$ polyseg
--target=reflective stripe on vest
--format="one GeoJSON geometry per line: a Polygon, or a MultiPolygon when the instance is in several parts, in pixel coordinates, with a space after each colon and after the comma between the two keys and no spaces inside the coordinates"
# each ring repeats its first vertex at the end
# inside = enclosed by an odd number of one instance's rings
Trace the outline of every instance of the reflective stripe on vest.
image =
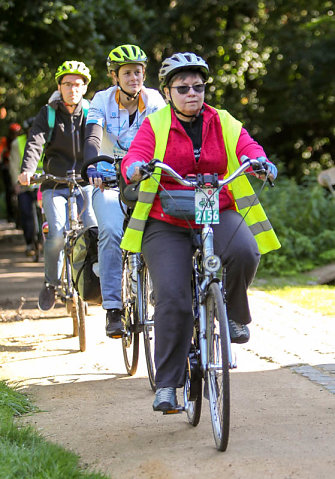
{"type": "MultiPolygon", "coordinates": [[[[257,242],[261,254],[280,248],[280,244],[265,213],[256,196],[246,176],[242,175],[236,179],[229,185],[235,201],[237,211],[243,216],[248,211],[245,220],[252,232],[257,242]]],[[[142,239],[146,221],[149,215],[151,207],[158,189],[161,174],[161,170],[156,168],[152,177],[145,181],[141,182],[138,200],[121,243],[121,248],[136,252],[141,251],[142,239]]],[[[228,161],[227,176],[237,169],[240,165],[236,155],[236,146],[241,132],[242,124],[231,116],[227,111],[217,110],[221,122],[225,147],[227,152],[228,161]]],[[[150,123],[155,135],[156,143],[154,157],[163,163],[171,124],[171,113],[170,104],[166,107],[148,116],[150,123]]]]}
{"type": "MultiPolygon", "coordinates": [[[[264,254],[272,250],[280,248],[280,244],[271,224],[266,215],[246,175],[241,175],[227,186],[232,192],[235,203],[236,210],[243,216],[247,224],[254,236],[257,242],[260,253],[264,254]]],[[[240,164],[236,154],[236,147],[241,132],[242,124],[234,118],[225,110],[216,110],[220,118],[224,142],[228,158],[228,164],[226,177],[230,175],[239,168],[240,164]]]]}
{"type": "MultiPolygon", "coordinates": [[[[161,168],[155,168],[152,176],[146,180],[142,181],[140,184],[138,199],[121,243],[121,248],[134,252],[140,252],[145,225],[158,189],[161,175],[161,168]]],[[[169,105],[147,116],[155,135],[156,140],[155,145],[154,157],[163,163],[171,124],[171,114],[170,105],[169,105]],[[159,138],[157,142],[157,132],[162,129],[163,134],[159,138]]]]}

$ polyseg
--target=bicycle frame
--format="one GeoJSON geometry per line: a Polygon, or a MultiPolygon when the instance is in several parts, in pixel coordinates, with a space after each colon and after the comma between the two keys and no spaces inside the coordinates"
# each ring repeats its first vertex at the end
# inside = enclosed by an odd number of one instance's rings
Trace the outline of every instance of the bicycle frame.
{"type": "Polygon", "coordinates": [[[63,249],[64,258],[63,259],[63,266],[61,276],[61,283],[57,293],[61,300],[66,306],[68,314],[71,314],[73,321],[73,336],[79,336],[80,350],[84,352],[86,348],[85,325],[85,317],[87,305],[77,292],[72,281],[71,258],[74,242],[83,226],[78,217],[77,199],[75,194],[76,188],[80,188],[78,181],[82,180],[81,176],[76,174],[74,170],[67,171],[66,177],[60,177],[49,174],[39,175],[34,175],[31,180],[31,183],[40,183],[46,180],[52,180],[58,183],[66,185],[69,189],[69,196],[67,200],[67,207],[69,227],[66,227],[63,233],[64,240],[63,249]]]}
{"type": "MultiPolygon", "coordinates": [[[[207,363],[208,359],[207,349],[206,324],[206,311],[205,300],[210,283],[214,281],[220,283],[220,288],[224,293],[224,287],[222,286],[222,282],[219,278],[217,273],[221,267],[221,260],[214,254],[213,237],[213,230],[210,224],[206,223],[203,228],[201,233],[202,243],[200,247],[195,251],[193,258],[193,268],[195,275],[195,279],[196,283],[194,287],[197,291],[199,306],[199,340],[201,363],[202,371],[206,371],[208,369],[218,369],[218,367],[207,363]],[[215,270],[209,269],[207,265],[210,261],[215,262],[216,266],[215,270]],[[201,262],[201,276],[203,276],[203,280],[199,282],[200,274],[198,264],[199,259],[201,262]]],[[[232,360],[231,344],[228,337],[226,346],[228,354],[230,368],[232,369],[237,367],[236,363],[232,360]]]]}

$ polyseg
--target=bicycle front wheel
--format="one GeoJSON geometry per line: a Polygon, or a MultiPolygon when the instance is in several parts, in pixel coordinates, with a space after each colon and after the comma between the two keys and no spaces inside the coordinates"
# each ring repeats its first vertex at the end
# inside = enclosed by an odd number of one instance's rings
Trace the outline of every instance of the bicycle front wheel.
{"type": "Polygon", "coordinates": [[[151,388],[154,392],[156,391],[155,374],[156,372],[154,360],[155,335],[154,324],[154,297],[153,288],[148,268],[144,263],[141,273],[141,290],[142,294],[141,301],[141,320],[143,324],[143,334],[145,354],[149,381],[151,388]]]}
{"type": "Polygon", "coordinates": [[[224,452],[227,448],[229,436],[230,416],[230,390],[229,377],[228,336],[226,310],[218,283],[211,283],[208,289],[208,294],[206,298],[207,341],[207,350],[208,357],[206,379],[207,383],[211,418],[213,433],[217,449],[224,452]]]}
{"type": "Polygon", "coordinates": [[[78,309],[79,337],[79,341],[80,351],[83,352],[86,350],[86,329],[85,316],[86,304],[80,296],[78,296],[78,309]]]}
{"type": "Polygon", "coordinates": [[[71,300],[71,315],[73,322],[73,337],[77,337],[79,334],[79,306],[78,297],[75,291],[71,300]]]}
{"type": "Polygon", "coordinates": [[[122,338],[122,347],[125,366],[128,374],[133,375],[136,373],[138,364],[139,352],[138,312],[136,296],[132,290],[132,279],[128,264],[128,253],[124,253],[123,258],[122,283],[122,289],[121,291],[123,307],[123,317],[126,333],[122,338]]]}

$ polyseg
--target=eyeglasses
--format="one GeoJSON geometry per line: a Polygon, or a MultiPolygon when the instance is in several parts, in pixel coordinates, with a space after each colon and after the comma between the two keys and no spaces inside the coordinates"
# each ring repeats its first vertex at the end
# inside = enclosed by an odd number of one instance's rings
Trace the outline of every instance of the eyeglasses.
{"type": "Polygon", "coordinates": [[[60,84],[63,86],[66,86],[64,87],[71,89],[69,88],[74,88],[78,89],[84,86],[84,83],[78,83],[80,84],[68,82],[64,82],[60,84]]]}
{"type": "Polygon", "coordinates": [[[199,84],[197,84],[189,86],[187,85],[173,86],[169,88],[175,88],[179,94],[183,95],[187,94],[192,88],[196,93],[203,93],[205,89],[205,84],[203,83],[199,84]]]}

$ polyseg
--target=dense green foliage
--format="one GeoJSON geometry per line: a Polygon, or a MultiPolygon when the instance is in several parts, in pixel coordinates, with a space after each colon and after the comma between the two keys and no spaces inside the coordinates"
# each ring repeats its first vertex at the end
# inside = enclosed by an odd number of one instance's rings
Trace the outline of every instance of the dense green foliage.
{"type": "Polygon", "coordinates": [[[335,221],[335,201],[329,192],[322,188],[313,177],[306,177],[304,184],[299,184],[293,179],[281,179],[274,188],[266,188],[260,198],[263,205],[280,240],[282,246],[279,250],[263,255],[259,273],[273,273],[280,275],[295,274],[302,271],[308,271],[316,267],[331,262],[335,262],[335,243],[334,239],[335,221]]]}
{"type": "Polygon", "coordinates": [[[30,427],[19,427],[13,422],[13,417],[37,410],[26,396],[7,386],[4,382],[0,382],[0,477],[3,479],[15,479],[19,478],[32,479],[45,479],[49,478],[58,479],[106,479],[106,477],[98,473],[91,473],[83,471],[79,467],[79,458],[74,453],[67,451],[58,445],[47,442],[30,427]]]}
{"type": "Polygon", "coordinates": [[[209,63],[211,74],[205,100],[214,106],[227,109],[240,120],[280,168],[281,174],[269,200],[270,215],[284,247],[278,252],[264,258],[263,263],[266,267],[300,269],[332,259],[331,232],[334,228],[333,204],[316,183],[315,178],[317,171],[332,166],[335,155],[335,129],[333,119],[335,100],[335,28],[334,3],[330,0],[265,0],[261,1],[239,0],[169,0],[74,0],[70,3],[65,0],[0,0],[0,106],[5,105],[8,111],[6,121],[0,121],[0,133],[4,131],[7,123],[14,120],[19,122],[35,113],[45,102],[55,87],[54,73],[58,65],[65,59],[75,58],[84,61],[91,68],[93,79],[88,92],[88,97],[110,84],[106,74],[105,60],[110,49],[121,43],[138,43],[150,57],[147,73],[147,84],[158,88],[157,75],[161,60],[176,51],[193,51],[203,56],[209,63]]]}
{"type": "Polygon", "coordinates": [[[157,74],[161,60],[175,51],[194,51],[204,56],[210,65],[212,74],[207,94],[207,101],[215,106],[225,107],[244,122],[251,134],[263,144],[269,156],[275,155],[285,167],[284,171],[299,181],[316,163],[326,167],[331,164],[335,149],[334,130],[332,119],[335,101],[335,78],[331,74],[335,66],[335,18],[332,0],[268,0],[251,2],[247,0],[227,0],[223,2],[216,0],[172,0],[168,2],[161,0],[75,0],[70,3],[65,0],[0,0],[0,105],[4,104],[8,110],[7,121],[20,120],[35,113],[46,100],[55,86],[53,76],[56,68],[64,59],[76,58],[84,61],[92,68],[93,79],[88,96],[107,85],[105,59],[111,48],[121,43],[139,43],[149,55],[148,84],[157,86],[157,74]]]}

